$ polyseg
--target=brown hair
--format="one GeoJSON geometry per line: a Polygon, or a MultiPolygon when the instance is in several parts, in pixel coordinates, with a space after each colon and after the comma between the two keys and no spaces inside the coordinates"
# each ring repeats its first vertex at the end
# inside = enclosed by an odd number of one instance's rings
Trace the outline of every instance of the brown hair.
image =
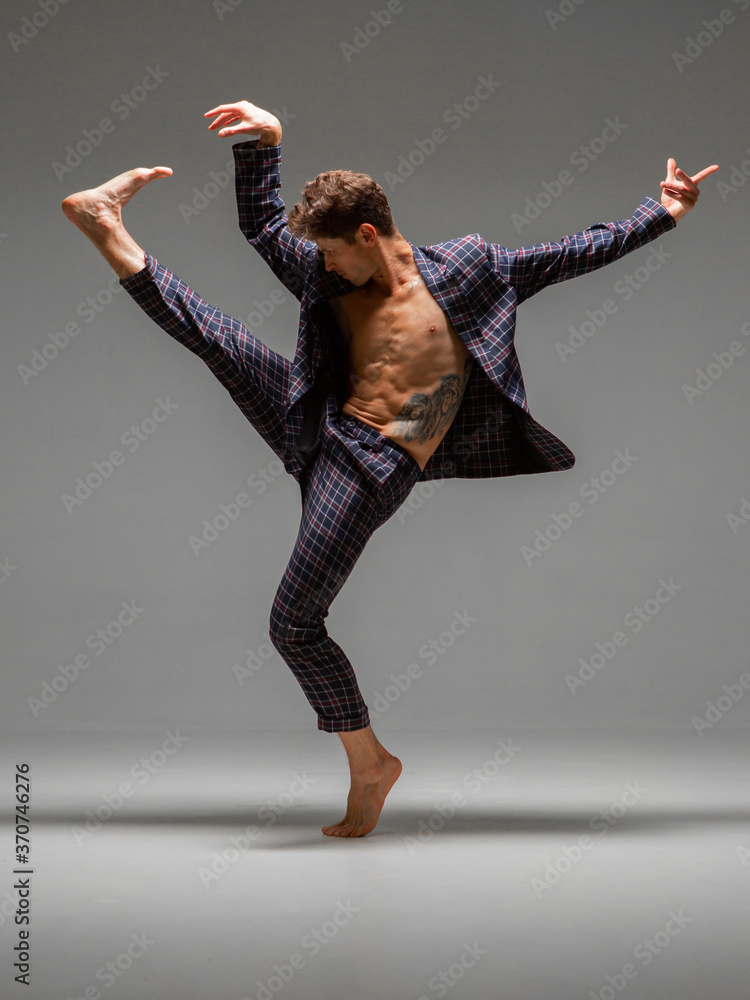
{"type": "Polygon", "coordinates": [[[306,183],[302,191],[302,201],[294,205],[289,215],[289,228],[296,235],[309,239],[324,238],[340,238],[349,243],[354,243],[356,230],[364,223],[371,224],[382,236],[394,236],[396,231],[387,197],[378,183],[366,174],[345,170],[336,170],[319,174],[315,179],[306,183]]]}

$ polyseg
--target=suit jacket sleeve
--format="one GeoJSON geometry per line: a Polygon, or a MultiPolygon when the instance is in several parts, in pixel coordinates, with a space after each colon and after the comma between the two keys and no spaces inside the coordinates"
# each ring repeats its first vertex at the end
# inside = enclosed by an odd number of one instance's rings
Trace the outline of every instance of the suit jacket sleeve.
{"type": "Polygon", "coordinates": [[[551,285],[590,272],[615,261],[655,239],[676,226],[676,222],[665,208],[651,198],[645,198],[630,220],[594,225],[575,235],[562,238],[559,242],[543,243],[510,251],[499,244],[488,244],[488,254],[492,267],[516,290],[518,303],[551,285]]]}
{"type": "Polygon", "coordinates": [[[235,185],[240,229],[247,240],[263,258],[290,292],[300,299],[304,282],[313,269],[317,269],[319,253],[316,243],[295,236],[290,232],[284,204],[280,195],[281,182],[280,177],[281,152],[279,145],[257,149],[257,139],[233,145],[235,164],[235,185]]]}

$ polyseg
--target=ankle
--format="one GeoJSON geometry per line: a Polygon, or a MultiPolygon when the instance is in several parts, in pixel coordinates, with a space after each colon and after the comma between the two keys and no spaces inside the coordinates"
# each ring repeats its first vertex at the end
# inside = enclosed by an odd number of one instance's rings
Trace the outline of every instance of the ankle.
{"type": "Polygon", "coordinates": [[[375,784],[381,781],[385,774],[385,763],[379,760],[374,760],[365,764],[350,766],[350,773],[352,784],[375,784]]]}

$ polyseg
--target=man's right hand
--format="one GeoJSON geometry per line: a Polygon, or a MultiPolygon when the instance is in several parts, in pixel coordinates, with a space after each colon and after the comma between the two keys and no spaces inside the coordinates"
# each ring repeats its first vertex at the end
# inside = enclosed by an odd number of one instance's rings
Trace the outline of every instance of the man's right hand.
{"type": "Polygon", "coordinates": [[[259,135],[258,147],[278,145],[281,139],[282,131],[281,122],[270,113],[246,101],[231,104],[223,104],[205,113],[203,117],[219,116],[209,126],[209,130],[220,130],[218,134],[222,137],[242,134],[259,135]]]}

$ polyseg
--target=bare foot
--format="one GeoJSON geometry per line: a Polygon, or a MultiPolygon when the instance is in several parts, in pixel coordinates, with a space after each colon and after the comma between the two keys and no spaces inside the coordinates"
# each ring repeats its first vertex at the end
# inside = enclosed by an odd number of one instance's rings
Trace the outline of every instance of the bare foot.
{"type": "Polygon", "coordinates": [[[87,235],[92,235],[101,226],[113,227],[122,222],[121,211],[124,206],[140,188],[153,179],[171,175],[173,171],[167,167],[155,167],[150,169],[144,168],[136,168],[120,174],[96,188],[75,193],[67,197],[62,204],[63,213],[80,229],[87,235]]]}
{"type": "Polygon", "coordinates": [[[170,167],[159,166],[152,168],[136,168],[120,174],[96,188],[78,192],[67,197],[62,204],[62,209],[67,218],[93,242],[121,278],[143,268],[144,264],[143,251],[125,229],[122,220],[122,209],[137,191],[152,180],[171,175],[173,171],[170,167]]]}
{"type": "Polygon", "coordinates": [[[321,829],[326,836],[345,837],[360,837],[370,832],[376,825],[387,795],[401,773],[402,767],[401,760],[383,750],[385,756],[380,764],[352,778],[352,783],[347,802],[346,816],[338,823],[321,829]]]}

